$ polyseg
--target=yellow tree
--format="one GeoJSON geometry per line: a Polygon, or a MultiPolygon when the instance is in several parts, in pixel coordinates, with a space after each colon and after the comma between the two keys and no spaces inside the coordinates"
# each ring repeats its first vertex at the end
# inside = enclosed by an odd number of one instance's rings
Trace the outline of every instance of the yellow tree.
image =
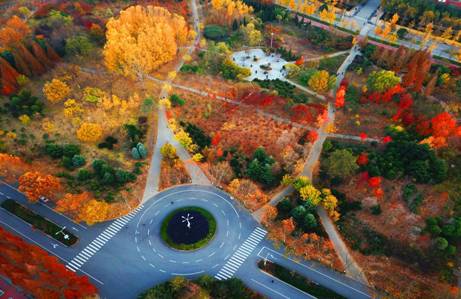
{"type": "Polygon", "coordinates": [[[77,137],[80,141],[84,142],[88,142],[90,143],[99,141],[102,136],[103,132],[101,125],[94,123],[88,123],[84,122],[77,131],[77,137]]]}
{"type": "Polygon", "coordinates": [[[107,42],[103,50],[105,63],[109,69],[127,76],[133,77],[152,72],[165,63],[171,61],[175,56],[179,46],[186,43],[188,35],[188,29],[187,24],[183,17],[176,14],[170,13],[166,8],[150,6],[145,7],[139,6],[132,6],[121,12],[119,18],[116,19],[112,18],[108,21],[106,34],[107,42]]]}
{"type": "Polygon", "coordinates": [[[46,82],[43,88],[43,92],[47,99],[49,101],[52,103],[56,103],[62,100],[67,97],[70,93],[71,90],[69,86],[64,82],[58,79],[53,79],[49,82],[46,82]]]}
{"type": "Polygon", "coordinates": [[[452,38],[453,34],[453,28],[451,27],[449,27],[442,33],[441,38],[445,39],[449,39],[448,40],[452,38]]]}
{"type": "Polygon", "coordinates": [[[86,204],[79,209],[76,221],[83,221],[90,225],[107,220],[107,218],[109,211],[110,205],[103,201],[99,201],[94,199],[90,199],[86,204]]]}
{"type": "Polygon", "coordinates": [[[308,82],[309,87],[315,91],[318,92],[324,92],[328,90],[329,86],[329,81],[330,77],[328,72],[324,70],[320,70],[322,71],[318,71],[312,75],[308,82]]]}

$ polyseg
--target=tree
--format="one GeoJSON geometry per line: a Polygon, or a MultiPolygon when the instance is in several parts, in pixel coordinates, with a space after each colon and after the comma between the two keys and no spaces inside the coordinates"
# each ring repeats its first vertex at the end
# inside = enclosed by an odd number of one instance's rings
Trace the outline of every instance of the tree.
{"type": "Polygon", "coordinates": [[[46,251],[35,245],[30,244],[22,239],[0,228],[0,246],[2,249],[0,253],[0,275],[9,278],[13,284],[19,287],[35,298],[92,298],[97,297],[97,289],[91,284],[86,276],[79,276],[75,273],[67,269],[55,256],[49,255],[46,251]]]}
{"type": "Polygon", "coordinates": [[[311,203],[315,206],[319,204],[322,199],[321,196],[321,192],[314,187],[314,186],[309,184],[309,185],[302,187],[299,191],[302,200],[303,199],[304,201],[308,201],[311,203]]]}
{"type": "Polygon", "coordinates": [[[255,25],[252,21],[245,26],[244,27],[243,25],[241,30],[248,45],[251,46],[256,46],[261,44],[263,40],[263,37],[261,31],[260,31],[255,28],[255,25]]]}
{"type": "Polygon", "coordinates": [[[317,227],[318,224],[316,219],[314,215],[312,213],[308,213],[304,215],[303,222],[304,226],[308,229],[312,229],[316,227],[317,227]]]}
{"type": "Polygon", "coordinates": [[[105,221],[107,220],[107,216],[109,212],[110,206],[107,202],[99,201],[94,199],[90,199],[78,212],[77,221],[85,221],[88,225],[92,225],[99,222],[105,221]]]}
{"type": "Polygon", "coordinates": [[[377,72],[375,71],[371,73],[367,80],[367,86],[370,91],[373,91],[382,93],[395,86],[400,83],[401,79],[392,71],[380,70],[382,71],[377,72]]]}
{"type": "Polygon", "coordinates": [[[88,123],[84,122],[79,128],[77,131],[77,137],[80,141],[84,142],[93,143],[98,141],[101,139],[103,132],[102,128],[99,124],[93,123],[88,123]]]}
{"type": "Polygon", "coordinates": [[[19,86],[17,79],[20,75],[6,60],[1,57],[0,58],[0,74],[1,80],[0,82],[2,87],[1,92],[1,93],[5,95],[9,95],[17,90],[19,86]]]}
{"type": "Polygon", "coordinates": [[[178,158],[177,156],[175,147],[169,143],[165,143],[161,148],[160,151],[162,155],[162,157],[171,161],[172,161],[178,158]]]}
{"type": "Polygon", "coordinates": [[[35,172],[27,172],[22,175],[18,180],[19,184],[19,190],[24,193],[29,200],[34,202],[38,200],[40,196],[44,196],[48,198],[54,198],[57,192],[61,190],[61,185],[59,179],[51,175],[46,175],[39,172],[33,171],[35,172]]]}
{"type": "Polygon", "coordinates": [[[49,82],[46,82],[43,88],[43,92],[47,99],[49,101],[52,103],[56,103],[63,100],[65,98],[69,95],[71,90],[69,86],[64,82],[58,79],[53,79],[49,82]]]}
{"type": "Polygon", "coordinates": [[[147,6],[145,7],[139,6],[132,6],[122,11],[118,19],[113,18],[108,21],[107,26],[106,37],[107,41],[103,51],[105,63],[110,70],[132,77],[140,76],[152,72],[165,63],[171,61],[175,56],[179,47],[187,42],[188,32],[187,24],[183,17],[172,13],[161,7],[147,6]]]}
{"type": "Polygon", "coordinates": [[[253,160],[249,163],[247,171],[249,177],[254,180],[262,183],[268,186],[272,185],[275,181],[275,177],[272,171],[272,167],[275,162],[275,160],[265,152],[264,148],[260,147],[260,148],[256,149],[253,155],[253,160]]]}
{"type": "Polygon", "coordinates": [[[327,173],[332,178],[336,177],[344,179],[353,175],[358,170],[358,166],[356,162],[358,158],[352,154],[352,152],[346,149],[339,149],[331,153],[329,157],[325,160],[325,164],[324,166],[327,173]]]}
{"type": "Polygon", "coordinates": [[[324,70],[319,70],[321,71],[316,71],[310,78],[308,82],[308,86],[312,89],[317,92],[325,92],[329,90],[330,86],[330,76],[328,72],[324,70]]]}
{"type": "Polygon", "coordinates": [[[94,45],[88,37],[87,35],[82,34],[78,34],[76,35],[71,37],[66,40],[65,48],[66,54],[71,55],[76,55],[85,56],[89,55],[92,51],[94,51],[95,46],[94,45]]]}
{"type": "Polygon", "coordinates": [[[44,106],[43,102],[37,97],[32,95],[29,90],[23,89],[18,94],[10,96],[9,102],[5,104],[5,108],[15,117],[19,117],[21,115],[33,116],[36,114],[41,114],[43,110],[44,106]]]}

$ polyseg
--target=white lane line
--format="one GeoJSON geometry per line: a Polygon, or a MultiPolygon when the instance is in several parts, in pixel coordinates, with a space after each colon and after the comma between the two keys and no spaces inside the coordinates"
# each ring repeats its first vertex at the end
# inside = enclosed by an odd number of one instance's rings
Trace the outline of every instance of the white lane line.
{"type": "Polygon", "coordinates": [[[281,293],[273,289],[258,281],[252,278],[251,280],[261,286],[272,291],[273,292],[284,298],[289,299],[291,298],[289,297],[288,297],[281,293]]]}
{"type": "MultiPolygon", "coordinates": [[[[317,270],[316,269],[298,262],[290,258],[283,255],[278,252],[266,247],[263,247],[263,249],[270,251],[276,254],[284,259],[287,259],[297,264],[302,267],[306,268],[312,271],[341,285],[345,287],[353,290],[369,298],[373,298],[368,294],[364,293],[364,292],[353,287],[347,284],[317,270]]],[[[265,257],[258,254],[259,257],[265,257]]]]}

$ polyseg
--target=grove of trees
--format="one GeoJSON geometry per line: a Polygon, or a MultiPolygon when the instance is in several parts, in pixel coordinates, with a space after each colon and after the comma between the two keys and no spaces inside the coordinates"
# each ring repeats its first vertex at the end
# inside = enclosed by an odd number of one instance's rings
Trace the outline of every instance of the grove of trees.
{"type": "Polygon", "coordinates": [[[152,72],[167,62],[171,61],[175,57],[179,47],[185,44],[189,35],[189,30],[184,17],[170,12],[163,7],[143,6],[132,6],[121,12],[117,19],[113,18],[108,21],[107,26],[106,37],[107,41],[104,47],[104,57],[106,66],[111,70],[132,77],[137,77],[152,72]]]}

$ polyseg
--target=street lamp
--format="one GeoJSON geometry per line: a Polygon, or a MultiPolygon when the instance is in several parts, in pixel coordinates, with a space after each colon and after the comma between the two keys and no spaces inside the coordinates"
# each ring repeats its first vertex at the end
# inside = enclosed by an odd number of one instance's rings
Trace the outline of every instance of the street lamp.
{"type": "Polygon", "coordinates": [[[271,32],[271,38],[270,47],[272,50],[273,42],[273,38],[274,34],[275,33],[271,32]]]}
{"type": "Polygon", "coordinates": [[[67,240],[69,239],[69,235],[65,233],[64,232],[64,231],[66,227],[64,226],[61,230],[55,233],[55,235],[57,235],[61,233],[62,234],[63,234],[64,239],[67,240]]]}

